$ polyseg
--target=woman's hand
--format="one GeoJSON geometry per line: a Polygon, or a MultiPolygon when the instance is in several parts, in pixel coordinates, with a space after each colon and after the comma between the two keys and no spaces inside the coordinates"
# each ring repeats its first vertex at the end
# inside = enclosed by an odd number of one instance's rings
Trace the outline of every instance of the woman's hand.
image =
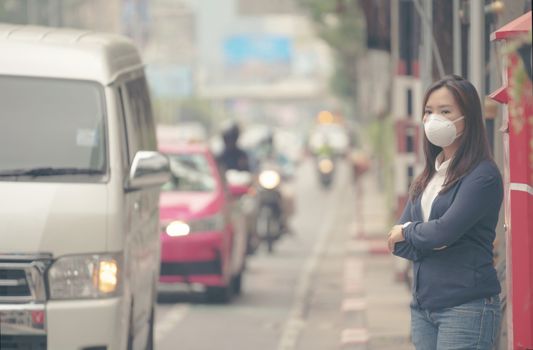
{"type": "Polygon", "coordinates": [[[402,230],[402,225],[395,225],[391,230],[388,235],[388,249],[391,254],[394,250],[395,243],[400,242],[405,240],[402,230]]]}

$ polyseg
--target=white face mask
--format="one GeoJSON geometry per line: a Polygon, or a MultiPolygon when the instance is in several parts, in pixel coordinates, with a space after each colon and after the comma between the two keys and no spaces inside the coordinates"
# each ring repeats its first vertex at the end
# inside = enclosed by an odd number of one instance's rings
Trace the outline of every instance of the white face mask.
{"type": "Polygon", "coordinates": [[[457,135],[457,130],[454,124],[464,118],[464,116],[458,118],[452,121],[438,114],[430,114],[424,124],[425,133],[429,141],[436,146],[442,147],[446,147],[452,144],[456,138],[461,135],[457,135]]]}

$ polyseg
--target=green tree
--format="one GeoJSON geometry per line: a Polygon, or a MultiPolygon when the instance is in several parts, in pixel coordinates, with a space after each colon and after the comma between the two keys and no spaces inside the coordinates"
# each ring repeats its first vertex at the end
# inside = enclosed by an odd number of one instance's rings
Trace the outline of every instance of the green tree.
{"type": "Polygon", "coordinates": [[[333,93],[346,102],[351,108],[355,108],[358,76],[357,71],[357,62],[366,50],[366,29],[364,13],[359,5],[359,0],[299,0],[304,9],[306,9],[314,24],[318,36],[328,44],[332,50],[335,58],[335,72],[332,77],[331,86],[333,93]]]}
{"type": "Polygon", "coordinates": [[[10,23],[15,24],[25,24],[27,21],[27,2],[23,1],[7,0],[0,0],[0,22],[10,23]]]}

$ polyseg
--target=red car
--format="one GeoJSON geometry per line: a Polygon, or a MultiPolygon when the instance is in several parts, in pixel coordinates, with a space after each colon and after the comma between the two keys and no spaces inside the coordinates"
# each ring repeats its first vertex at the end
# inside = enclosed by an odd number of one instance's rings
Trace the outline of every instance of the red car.
{"type": "Polygon", "coordinates": [[[171,181],[163,186],[160,199],[160,221],[162,226],[161,239],[162,246],[161,255],[161,270],[159,282],[159,293],[181,291],[186,287],[193,290],[197,287],[204,289],[209,300],[224,302],[229,301],[234,293],[240,293],[243,272],[245,266],[247,234],[243,217],[240,213],[238,199],[233,197],[227,189],[212,154],[206,147],[197,145],[160,146],[160,151],[166,154],[169,158],[172,177],[171,181]]]}

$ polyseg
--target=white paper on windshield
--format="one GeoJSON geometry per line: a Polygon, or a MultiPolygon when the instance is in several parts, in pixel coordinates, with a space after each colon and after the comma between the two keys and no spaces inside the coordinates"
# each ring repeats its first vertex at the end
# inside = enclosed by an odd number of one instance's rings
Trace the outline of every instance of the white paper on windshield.
{"type": "Polygon", "coordinates": [[[78,129],[77,131],[77,135],[76,140],[77,146],[84,147],[93,147],[97,146],[97,135],[95,130],[91,129],[78,129]]]}

